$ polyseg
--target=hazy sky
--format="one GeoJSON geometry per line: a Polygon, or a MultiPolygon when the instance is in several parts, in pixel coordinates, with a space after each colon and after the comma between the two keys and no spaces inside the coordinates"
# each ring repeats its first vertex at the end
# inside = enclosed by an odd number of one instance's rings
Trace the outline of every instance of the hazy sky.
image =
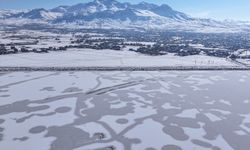
{"type": "MultiPolygon", "coordinates": [[[[119,0],[117,1],[124,2],[138,3],[142,1],[154,3],[158,4],[162,4],[164,3],[169,5],[176,10],[184,12],[190,15],[195,17],[208,18],[213,18],[219,20],[229,19],[236,20],[246,20],[250,21],[250,0],[119,0]]],[[[0,0],[0,8],[3,9],[16,9],[39,8],[51,8],[55,7],[59,5],[70,5],[78,3],[82,3],[92,1],[90,0],[0,0]]]]}

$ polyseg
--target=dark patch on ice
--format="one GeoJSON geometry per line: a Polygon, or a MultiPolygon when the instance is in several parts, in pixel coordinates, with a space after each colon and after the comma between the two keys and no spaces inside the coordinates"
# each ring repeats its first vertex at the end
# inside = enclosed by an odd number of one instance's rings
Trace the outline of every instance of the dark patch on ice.
{"type": "Polygon", "coordinates": [[[47,105],[33,106],[34,107],[28,106],[31,102],[28,100],[24,100],[22,101],[14,102],[14,103],[1,106],[0,107],[0,115],[7,114],[15,112],[27,112],[27,113],[43,110],[47,110],[45,109],[51,108],[47,105]]]}
{"type": "Polygon", "coordinates": [[[211,150],[223,150],[220,148],[215,146],[211,148],[213,149],[211,150]]]}
{"type": "Polygon", "coordinates": [[[185,132],[181,127],[169,125],[166,125],[163,129],[164,132],[172,137],[177,140],[181,141],[185,141],[189,139],[189,136],[185,134],[185,132]]]}
{"type": "Polygon", "coordinates": [[[73,87],[65,89],[62,93],[68,93],[77,92],[81,92],[83,90],[78,88],[78,87],[73,87]]]}
{"type": "Polygon", "coordinates": [[[60,107],[56,109],[55,108],[55,112],[60,113],[66,113],[72,110],[70,107],[60,107]]]}
{"type": "Polygon", "coordinates": [[[40,90],[41,91],[55,91],[54,87],[46,87],[40,90]]]}
{"type": "Polygon", "coordinates": [[[0,133],[0,141],[4,140],[3,139],[3,134],[0,133]]]}
{"type": "Polygon", "coordinates": [[[4,130],[4,128],[0,127],[0,141],[4,140],[3,139],[3,135],[2,133],[4,130]]]}
{"type": "Polygon", "coordinates": [[[55,126],[53,127],[49,127],[48,130],[46,137],[55,137],[56,139],[51,145],[51,146],[50,150],[69,150],[74,149],[78,147],[84,146],[86,144],[91,141],[90,134],[78,128],[73,127],[69,126],[65,126],[59,127],[55,126]]]}
{"type": "Polygon", "coordinates": [[[104,150],[116,150],[115,146],[110,146],[106,147],[106,149],[104,150]]]}
{"type": "Polygon", "coordinates": [[[29,139],[29,137],[25,136],[23,137],[19,138],[15,138],[12,140],[16,141],[20,141],[23,142],[29,139]]]}
{"type": "Polygon", "coordinates": [[[250,129],[250,123],[245,123],[244,125],[250,129]]]}
{"type": "Polygon", "coordinates": [[[213,147],[212,146],[211,144],[201,140],[196,139],[192,139],[191,141],[193,144],[198,145],[202,147],[209,148],[213,147]]]}
{"type": "Polygon", "coordinates": [[[114,147],[116,146],[107,146],[107,147],[95,149],[96,150],[118,150],[114,147]]]}
{"type": "Polygon", "coordinates": [[[31,114],[27,116],[21,118],[15,119],[17,123],[21,123],[27,120],[28,119],[29,119],[35,116],[42,117],[50,116],[56,114],[55,112],[48,112],[50,113],[42,114],[31,114]]]}
{"type": "Polygon", "coordinates": [[[37,126],[32,128],[28,131],[33,134],[37,134],[45,131],[46,129],[46,127],[44,126],[37,126]]]}
{"type": "Polygon", "coordinates": [[[6,121],[4,119],[0,119],[0,124],[2,124],[6,121]]]}
{"type": "Polygon", "coordinates": [[[126,119],[120,119],[116,120],[117,123],[122,124],[127,124],[128,122],[128,120],[126,119]]]}
{"type": "Polygon", "coordinates": [[[147,148],[144,150],[157,150],[157,149],[150,147],[151,148],[147,148]]]}
{"type": "Polygon", "coordinates": [[[0,93],[5,93],[9,91],[7,90],[0,89],[0,93]]]}
{"type": "Polygon", "coordinates": [[[163,146],[161,150],[182,150],[182,148],[178,146],[174,145],[165,145],[164,148],[163,146]]]}
{"type": "Polygon", "coordinates": [[[0,97],[7,98],[5,97],[10,97],[10,95],[0,95],[0,97]]]}

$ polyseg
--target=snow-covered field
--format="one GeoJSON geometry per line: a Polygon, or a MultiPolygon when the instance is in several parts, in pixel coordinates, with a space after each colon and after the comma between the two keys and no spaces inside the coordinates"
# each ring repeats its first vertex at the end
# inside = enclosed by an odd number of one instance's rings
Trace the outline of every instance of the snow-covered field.
{"type": "Polygon", "coordinates": [[[238,61],[245,64],[245,65],[250,67],[250,59],[237,59],[237,61],[238,61]]]}
{"type": "Polygon", "coordinates": [[[151,149],[176,150],[247,150],[250,146],[250,97],[249,93],[250,77],[250,72],[224,72],[220,71],[208,72],[179,72],[175,71],[169,72],[148,72],[143,72],[17,72],[9,73],[0,71],[0,150],[102,150],[147,150],[151,149]]]}
{"type": "Polygon", "coordinates": [[[145,55],[138,53],[125,50],[124,51],[104,50],[80,49],[71,49],[63,52],[50,52],[46,54],[28,53],[19,54],[11,55],[4,55],[0,56],[0,67],[4,66],[13,67],[47,67],[45,66],[54,67],[76,67],[74,66],[83,67],[89,67],[93,66],[106,67],[128,67],[132,66],[147,67],[176,66],[198,66],[223,67],[238,66],[224,58],[220,58],[200,55],[192,56],[181,57],[170,54],[162,56],[151,56],[145,55]]]}

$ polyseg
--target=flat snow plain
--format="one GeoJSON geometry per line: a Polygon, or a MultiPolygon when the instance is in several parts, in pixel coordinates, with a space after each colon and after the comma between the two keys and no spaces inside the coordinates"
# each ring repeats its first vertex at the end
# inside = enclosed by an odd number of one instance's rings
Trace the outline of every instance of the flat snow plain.
{"type": "Polygon", "coordinates": [[[29,53],[18,54],[10,55],[4,55],[0,56],[0,67],[53,67],[92,67],[96,66],[101,67],[151,67],[174,66],[199,66],[206,67],[204,66],[215,67],[234,67],[238,65],[229,61],[224,58],[220,58],[200,55],[181,57],[170,54],[165,55],[161,56],[149,56],[130,51],[125,50],[121,51],[108,50],[78,49],[69,49],[71,50],[60,52],[50,52],[45,54],[29,53]]]}
{"type": "Polygon", "coordinates": [[[247,150],[250,146],[250,95],[249,91],[250,79],[250,72],[230,71],[202,71],[182,72],[178,71],[136,72],[90,72],[14,72],[10,73],[4,72],[0,73],[0,150],[110,150],[114,149],[121,150],[215,150],[247,150]]]}

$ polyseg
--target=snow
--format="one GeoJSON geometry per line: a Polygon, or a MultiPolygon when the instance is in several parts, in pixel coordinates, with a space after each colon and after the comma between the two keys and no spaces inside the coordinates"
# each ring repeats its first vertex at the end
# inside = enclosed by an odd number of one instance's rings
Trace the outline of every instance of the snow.
{"type": "Polygon", "coordinates": [[[184,57],[174,56],[173,54],[169,54],[161,56],[151,56],[145,55],[138,53],[125,50],[124,51],[104,50],[82,49],[69,49],[71,50],[60,52],[50,52],[45,54],[29,53],[23,53],[11,55],[4,55],[0,56],[0,66],[11,66],[22,67],[27,66],[32,67],[40,67],[44,66],[57,67],[76,67],[74,66],[83,67],[99,66],[108,67],[140,67],[172,66],[202,66],[227,67],[236,66],[236,64],[226,60],[227,59],[201,55],[189,56],[184,57]]]}
{"type": "Polygon", "coordinates": [[[44,19],[48,20],[52,20],[63,15],[62,13],[51,12],[41,11],[41,15],[44,19]]]}
{"type": "MultiPolygon", "coordinates": [[[[224,26],[216,24],[212,25],[199,20],[177,20],[169,18],[159,17],[152,17],[153,14],[152,14],[145,12],[141,13],[137,12],[139,16],[140,15],[145,15],[150,16],[150,19],[145,21],[141,20],[138,20],[132,21],[128,19],[124,21],[112,19],[108,19],[102,20],[102,26],[101,28],[108,29],[138,29],[136,28],[152,29],[167,30],[165,29],[176,31],[201,32],[199,33],[236,33],[246,31],[244,30],[250,27],[240,27],[236,25],[226,26],[225,24],[224,26]]],[[[100,28],[100,24],[100,19],[95,19],[91,21],[77,20],[77,24],[76,22],[68,23],[64,24],[66,26],[72,28],[89,28],[91,29],[96,28],[100,28]]]]}
{"type": "Polygon", "coordinates": [[[237,59],[237,61],[245,64],[249,67],[250,67],[250,59],[237,59]]]}
{"type": "MultiPolygon", "coordinates": [[[[63,23],[52,24],[45,20],[36,20],[19,18],[11,19],[0,19],[0,24],[5,25],[9,25],[13,24],[19,26],[26,24],[36,23],[40,22],[39,23],[48,25],[52,26],[53,25],[75,29],[78,28],[86,28],[93,29],[97,28],[108,29],[138,29],[136,28],[153,29],[164,30],[166,29],[176,31],[201,32],[199,33],[236,33],[245,31],[246,27],[245,28],[236,26],[229,27],[225,26],[224,27],[207,25],[203,25],[202,22],[198,21],[187,21],[179,20],[177,21],[173,19],[166,18],[160,17],[161,18],[157,17],[149,17],[152,18],[148,21],[136,20],[138,21],[132,21],[128,19],[125,21],[118,20],[112,19],[108,19],[102,20],[102,25],[100,28],[100,19],[95,19],[91,21],[77,20],[75,22],[69,23],[61,22],[63,23]]],[[[60,16],[60,14],[46,14],[46,18],[50,20],[52,18],[58,16],[60,16]]],[[[142,15],[153,15],[151,14],[139,14],[142,15]]]]}
{"type": "Polygon", "coordinates": [[[32,19],[20,18],[11,18],[9,19],[0,19],[0,25],[9,26],[7,25],[12,25],[21,26],[27,24],[31,24],[35,23],[43,25],[48,25],[48,26],[52,25],[47,22],[49,21],[43,20],[32,19]]]}
{"type": "Polygon", "coordinates": [[[197,114],[199,114],[199,111],[196,109],[188,109],[190,110],[185,110],[181,113],[175,116],[178,116],[176,117],[187,118],[191,118],[195,119],[197,114]]]}
{"type": "MultiPolygon", "coordinates": [[[[87,28],[94,29],[92,28],[115,29],[135,29],[139,28],[150,29],[156,29],[165,30],[165,29],[177,31],[188,31],[206,33],[229,33],[242,32],[250,28],[248,25],[241,25],[240,28],[237,24],[233,24],[229,26],[226,25],[213,23],[213,25],[210,23],[204,22],[204,20],[179,20],[158,16],[152,12],[145,10],[141,10],[135,12],[138,16],[145,17],[149,17],[150,19],[145,21],[141,20],[132,21],[129,19],[122,21],[118,19],[106,19],[102,20],[102,25],[100,28],[100,19],[94,19],[91,21],[77,20],[73,22],[69,23],[62,22],[57,24],[51,24],[49,21],[54,19],[62,15],[62,13],[50,12],[43,12],[41,14],[44,18],[44,20],[19,18],[0,19],[0,24],[7,26],[10,25],[14,25],[21,26],[25,24],[39,23],[46,25],[51,26],[55,25],[59,27],[65,27],[74,29],[79,28],[87,28]]],[[[88,8],[91,10],[82,10],[83,15],[97,11],[96,8],[88,8]]]]}
{"type": "Polygon", "coordinates": [[[135,14],[139,16],[143,16],[146,17],[144,16],[151,17],[162,17],[156,14],[151,11],[147,10],[137,10],[139,11],[135,11],[135,14]]]}
{"type": "Polygon", "coordinates": [[[237,51],[239,52],[239,56],[244,57],[245,56],[249,57],[250,55],[250,50],[243,50],[241,51],[237,51]]]}
{"type": "Polygon", "coordinates": [[[107,149],[107,147],[113,146],[117,149],[121,150],[128,149],[145,149],[149,148],[160,149],[164,149],[163,147],[171,145],[183,149],[224,149],[228,150],[235,149],[243,149],[250,146],[249,140],[250,120],[249,103],[245,103],[249,98],[250,73],[245,71],[216,71],[212,72],[208,71],[199,71],[185,72],[175,71],[131,72],[127,71],[103,72],[22,72],[0,73],[0,101],[1,111],[0,126],[5,129],[0,132],[3,136],[0,143],[0,149],[9,149],[13,150],[24,149],[36,149],[40,150],[49,149],[62,149],[63,146],[69,149],[83,150],[88,149],[107,149]],[[198,88],[205,88],[209,90],[195,93],[193,90],[194,84],[198,88]],[[30,132],[35,127],[41,127],[45,129],[40,132],[30,132]],[[94,136],[98,133],[105,135],[102,139],[98,139],[94,136]],[[221,105],[221,102],[230,102],[231,106],[221,105]],[[78,92],[67,90],[73,87],[78,88],[78,92]],[[246,81],[241,83],[237,80],[244,77],[246,81]],[[228,92],[225,94],[223,87],[227,87],[228,92]],[[214,79],[211,84],[207,79],[214,79]],[[187,95],[184,97],[179,97],[179,95],[187,95]]]}
{"type": "Polygon", "coordinates": [[[22,12],[26,12],[29,10],[21,10],[7,9],[0,9],[0,19],[11,16],[11,15],[16,14],[22,12]]]}

